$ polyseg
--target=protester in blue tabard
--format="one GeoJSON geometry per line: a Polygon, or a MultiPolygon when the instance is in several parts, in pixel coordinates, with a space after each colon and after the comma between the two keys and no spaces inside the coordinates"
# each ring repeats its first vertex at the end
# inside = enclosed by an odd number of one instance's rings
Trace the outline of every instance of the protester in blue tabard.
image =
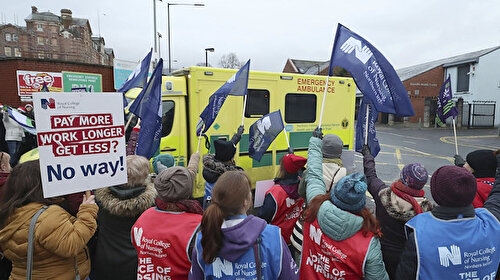
{"type": "Polygon", "coordinates": [[[203,208],[207,208],[207,200],[210,200],[212,190],[217,179],[226,171],[239,170],[243,170],[242,168],[236,165],[233,159],[236,152],[236,146],[239,142],[244,131],[244,127],[240,126],[229,142],[223,139],[218,139],[214,141],[215,154],[205,154],[202,159],[203,167],[202,175],[206,182],[205,185],[205,191],[203,204],[203,208]]]}
{"type": "Polygon", "coordinates": [[[196,244],[192,256],[192,266],[189,275],[189,279],[289,279],[298,279],[298,270],[282,237],[278,227],[271,225],[267,225],[265,221],[252,215],[247,216],[246,213],[252,204],[251,185],[248,177],[243,171],[228,171],[219,178],[213,189],[212,202],[205,211],[201,223],[201,232],[197,236],[196,244]]]}
{"type": "MultiPolygon", "coordinates": [[[[474,209],[472,203],[476,194],[477,185],[474,176],[466,169],[455,166],[443,166],[434,172],[431,179],[431,191],[433,198],[438,205],[432,211],[418,215],[407,223],[408,238],[396,273],[397,279],[495,279],[500,258],[500,169],[497,169],[495,184],[483,208],[474,209]]],[[[500,161],[499,155],[496,161],[500,161]]]]}

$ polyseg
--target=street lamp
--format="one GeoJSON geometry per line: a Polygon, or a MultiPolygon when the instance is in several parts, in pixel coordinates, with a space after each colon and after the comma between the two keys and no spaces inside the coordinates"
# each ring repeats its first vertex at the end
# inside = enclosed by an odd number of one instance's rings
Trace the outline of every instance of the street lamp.
{"type": "Polygon", "coordinates": [[[168,66],[169,72],[170,74],[172,70],[171,63],[171,40],[170,35],[171,31],[170,18],[170,6],[189,6],[202,7],[206,5],[202,3],[190,3],[192,4],[184,3],[167,3],[167,21],[168,21],[167,25],[167,29],[168,49],[168,66]]]}
{"type": "Polygon", "coordinates": [[[206,57],[206,67],[208,67],[208,52],[213,52],[216,50],[213,48],[207,48],[205,49],[206,57]]]}
{"type": "Polygon", "coordinates": [[[162,34],[159,32],[157,32],[158,38],[158,54],[161,59],[161,41],[160,39],[162,38],[162,34]]]}

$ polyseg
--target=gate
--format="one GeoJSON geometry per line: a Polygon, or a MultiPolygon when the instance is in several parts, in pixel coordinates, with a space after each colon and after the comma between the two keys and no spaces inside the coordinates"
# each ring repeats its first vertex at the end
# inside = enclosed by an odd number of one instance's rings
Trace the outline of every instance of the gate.
{"type": "Polygon", "coordinates": [[[462,124],[463,126],[472,127],[494,127],[495,113],[496,105],[496,101],[474,101],[471,103],[463,103],[462,124]]]}

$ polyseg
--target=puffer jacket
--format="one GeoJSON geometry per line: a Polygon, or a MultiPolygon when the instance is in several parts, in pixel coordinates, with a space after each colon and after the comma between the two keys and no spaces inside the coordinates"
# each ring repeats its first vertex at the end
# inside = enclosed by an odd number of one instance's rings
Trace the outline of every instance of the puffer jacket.
{"type": "Polygon", "coordinates": [[[3,112],[3,123],[5,127],[5,141],[16,141],[21,142],[23,137],[24,137],[24,130],[21,125],[20,125],[15,121],[11,119],[10,118],[8,113],[7,112],[3,112]]]}
{"type": "MultiPolygon", "coordinates": [[[[96,219],[98,206],[94,204],[81,204],[76,219],[58,205],[51,205],[38,218],[35,229],[34,238],[33,272],[32,279],[52,279],[71,280],[75,278],[75,262],[77,263],[80,279],[86,279],[90,272],[90,259],[86,244],[95,232],[97,226],[96,219]]],[[[0,246],[3,250],[6,257],[11,260],[13,265],[11,279],[26,279],[26,273],[29,225],[32,218],[37,211],[42,208],[43,204],[33,202],[16,209],[8,219],[6,225],[0,232],[0,246]]]]}
{"type": "MultiPolygon", "coordinates": [[[[367,178],[368,190],[375,201],[376,209],[376,216],[380,223],[383,237],[380,241],[382,248],[384,262],[388,273],[391,279],[395,278],[396,269],[398,265],[406,242],[405,223],[417,215],[411,204],[396,195],[392,192],[391,188],[378,178],[375,167],[375,162],[374,157],[370,154],[366,154],[363,159],[364,173],[367,178]]],[[[424,212],[430,211],[434,206],[432,202],[424,197],[414,197],[421,207],[424,212]]]]}
{"type": "Polygon", "coordinates": [[[117,186],[95,190],[96,200],[99,206],[97,244],[92,270],[95,273],[93,279],[107,279],[105,280],[118,279],[122,280],[131,279],[136,279],[138,263],[137,252],[131,241],[131,237],[130,233],[133,225],[142,213],[154,205],[154,201],[157,194],[154,184],[150,183],[145,186],[123,187],[117,186]],[[120,270],[108,269],[111,267],[120,267],[120,270]]]}
{"type": "MultiPolygon", "coordinates": [[[[321,205],[317,215],[317,220],[322,231],[329,237],[337,241],[342,241],[354,235],[362,228],[363,218],[346,211],[341,210],[328,200],[321,205]]],[[[308,204],[315,197],[326,193],[326,189],[322,174],[322,140],[313,136],[309,143],[309,147],[307,163],[308,169],[308,175],[306,178],[307,189],[306,194],[308,204]]],[[[380,280],[389,280],[383,261],[380,242],[378,238],[373,238],[371,242],[365,259],[364,270],[364,279],[369,280],[373,279],[380,280]]]]}
{"type": "MultiPolygon", "coordinates": [[[[325,184],[327,193],[330,189],[334,184],[347,175],[347,170],[341,163],[341,159],[331,159],[323,158],[323,164],[322,162],[323,172],[323,177],[325,184]]],[[[299,189],[298,189],[300,197],[306,198],[306,181],[305,179],[307,175],[308,171],[306,169],[303,174],[302,178],[299,184],[299,189]]]]}
{"type": "Polygon", "coordinates": [[[222,174],[227,171],[240,170],[244,170],[240,167],[235,165],[230,165],[220,161],[216,160],[214,154],[207,154],[203,156],[202,164],[203,162],[203,170],[202,175],[206,182],[211,183],[215,183],[222,174]]]}

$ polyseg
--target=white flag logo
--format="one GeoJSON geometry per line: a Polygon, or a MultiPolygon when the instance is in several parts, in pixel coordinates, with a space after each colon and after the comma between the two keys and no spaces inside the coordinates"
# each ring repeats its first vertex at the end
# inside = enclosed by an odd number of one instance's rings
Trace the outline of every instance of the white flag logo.
{"type": "Polygon", "coordinates": [[[368,63],[367,62],[372,56],[373,55],[370,49],[366,46],[362,47],[362,45],[361,41],[356,39],[352,37],[351,37],[343,43],[341,47],[341,49],[344,53],[351,54],[355,49],[355,57],[359,60],[364,64],[368,63]]]}
{"type": "Polygon", "coordinates": [[[461,254],[460,249],[459,247],[455,245],[451,245],[450,247],[451,251],[446,247],[438,247],[438,251],[440,260],[440,264],[445,267],[448,267],[450,260],[453,265],[458,265],[462,264],[461,254]]]}

